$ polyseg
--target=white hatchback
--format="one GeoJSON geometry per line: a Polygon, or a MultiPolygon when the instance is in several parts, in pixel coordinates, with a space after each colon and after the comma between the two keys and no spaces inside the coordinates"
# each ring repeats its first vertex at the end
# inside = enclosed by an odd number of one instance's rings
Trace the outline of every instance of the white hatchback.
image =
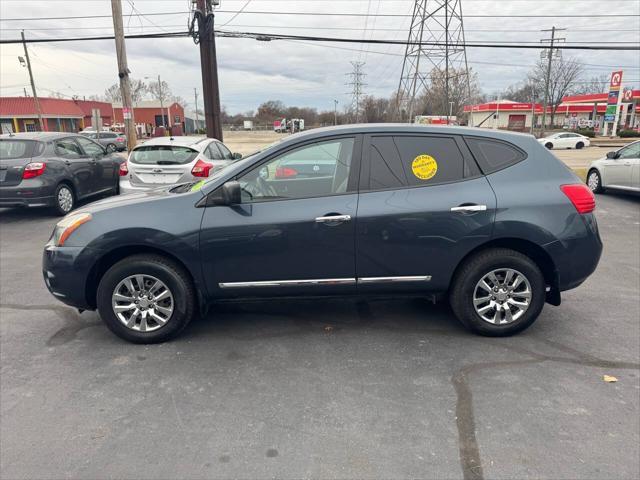
{"type": "Polygon", "coordinates": [[[557,133],[537,140],[548,149],[573,149],[571,148],[580,149],[590,146],[590,138],[576,133],[565,132],[563,133],[557,133]]]}
{"type": "Polygon", "coordinates": [[[241,154],[233,153],[220,141],[204,137],[178,136],[155,138],[135,147],[131,152],[127,161],[122,163],[120,169],[120,193],[129,193],[157,187],[195,181],[206,178],[241,157],[241,154]]]}

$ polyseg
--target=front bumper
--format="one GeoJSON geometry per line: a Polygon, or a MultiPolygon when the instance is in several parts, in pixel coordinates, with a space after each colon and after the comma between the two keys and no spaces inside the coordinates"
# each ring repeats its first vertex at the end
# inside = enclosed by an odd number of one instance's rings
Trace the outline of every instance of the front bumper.
{"type": "Polygon", "coordinates": [[[89,304],[86,297],[86,290],[89,273],[98,252],[86,247],[56,247],[52,245],[47,245],[43,253],[42,267],[45,284],[50,292],[59,300],[68,305],[82,309],[94,309],[89,304]]]}

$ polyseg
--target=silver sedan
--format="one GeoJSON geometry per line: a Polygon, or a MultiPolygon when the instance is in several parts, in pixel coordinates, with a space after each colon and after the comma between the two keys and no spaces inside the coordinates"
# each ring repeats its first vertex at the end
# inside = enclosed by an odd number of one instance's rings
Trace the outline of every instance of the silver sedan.
{"type": "Polygon", "coordinates": [[[594,193],[601,193],[608,189],[615,189],[627,191],[640,192],[640,141],[636,141],[618,150],[609,152],[605,157],[594,161],[590,165],[587,176],[587,184],[594,193]]]}

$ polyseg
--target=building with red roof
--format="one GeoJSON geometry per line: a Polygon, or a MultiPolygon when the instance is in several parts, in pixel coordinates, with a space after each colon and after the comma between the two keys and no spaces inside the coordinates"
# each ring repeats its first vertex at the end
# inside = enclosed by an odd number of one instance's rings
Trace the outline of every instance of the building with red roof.
{"type": "MultiPolygon", "coordinates": [[[[92,125],[92,110],[98,108],[104,127],[113,123],[113,109],[110,103],[104,102],[39,97],[39,102],[43,123],[43,130],[48,131],[77,132],[92,125]]],[[[33,131],[39,130],[37,108],[33,97],[0,97],[0,125],[2,133],[33,131]]]]}
{"type": "MultiPolygon", "coordinates": [[[[543,108],[542,104],[522,103],[507,100],[464,106],[464,112],[468,114],[468,122],[469,126],[504,129],[519,131],[529,131],[533,125],[537,128],[541,126],[542,120],[543,108]]],[[[604,114],[606,110],[608,93],[567,96],[557,108],[554,117],[554,125],[551,127],[551,118],[552,106],[547,106],[547,114],[546,127],[593,128],[597,131],[602,128],[604,114]]],[[[638,129],[640,125],[640,90],[629,90],[624,91],[619,121],[619,129],[638,129]]]]}

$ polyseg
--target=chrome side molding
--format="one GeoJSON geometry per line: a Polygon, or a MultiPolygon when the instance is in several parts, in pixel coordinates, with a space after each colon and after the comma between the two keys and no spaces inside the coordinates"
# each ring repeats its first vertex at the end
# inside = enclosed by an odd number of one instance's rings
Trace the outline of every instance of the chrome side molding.
{"type": "Polygon", "coordinates": [[[362,277],[357,279],[357,283],[367,284],[376,283],[386,283],[409,282],[427,282],[431,280],[431,275],[427,276],[401,276],[379,277],[362,277]]]}
{"type": "Polygon", "coordinates": [[[356,278],[331,278],[329,279],[316,279],[294,280],[280,280],[266,281],[244,282],[223,282],[219,283],[219,288],[231,288],[264,287],[273,287],[315,285],[341,285],[356,284],[356,278]]]}
{"type": "Polygon", "coordinates": [[[221,289],[238,288],[282,287],[291,286],[328,285],[346,285],[361,284],[384,283],[411,282],[427,282],[431,280],[431,276],[393,276],[391,277],[376,277],[348,278],[312,279],[296,280],[280,280],[266,281],[244,282],[222,282],[218,284],[221,289]]]}

